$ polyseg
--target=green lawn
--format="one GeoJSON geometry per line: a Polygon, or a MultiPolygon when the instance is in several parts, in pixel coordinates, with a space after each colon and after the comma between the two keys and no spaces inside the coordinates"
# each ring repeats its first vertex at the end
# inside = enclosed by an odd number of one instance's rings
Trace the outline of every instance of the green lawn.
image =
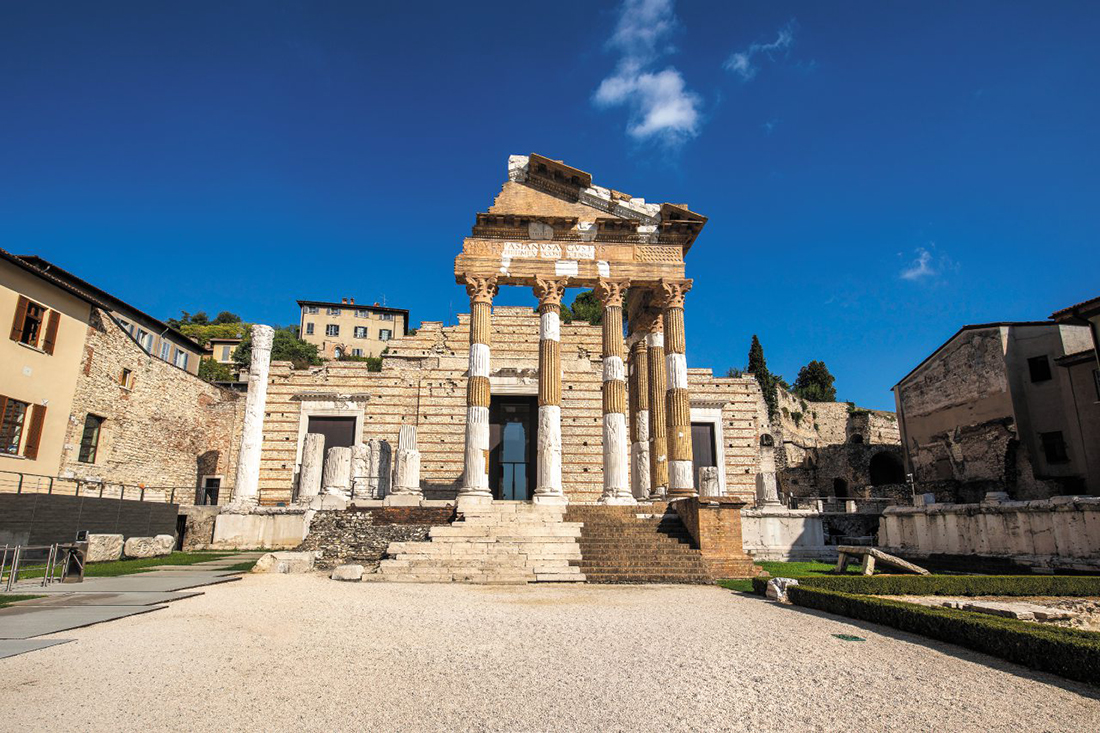
{"type": "Polygon", "coordinates": [[[6,607],[11,604],[21,601],[29,600],[41,597],[40,595],[6,595],[0,594],[0,608],[6,607]]]}
{"type": "Polygon", "coordinates": [[[250,572],[254,566],[256,561],[252,560],[239,563],[226,567],[225,570],[231,572],[250,572]]]}
{"type": "MultiPolygon", "coordinates": [[[[169,555],[160,557],[123,560],[99,563],[88,563],[85,568],[85,577],[111,577],[135,573],[154,569],[158,566],[165,565],[188,565],[222,558],[234,553],[218,552],[174,552],[169,555]]],[[[45,569],[37,568],[25,572],[20,571],[19,579],[29,579],[43,576],[45,569]]]]}
{"type": "MultiPolygon", "coordinates": [[[[759,561],[758,564],[773,577],[801,578],[806,577],[832,575],[835,568],[835,563],[826,563],[817,561],[795,562],[779,562],[759,561]]],[[[752,592],[751,579],[728,579],[717,582],[720,586],[733,590],[745,592],[752,592]]],[[[860,575],[860,565],[856,563],[848,567],[846,574],[853,575],[860,575]]]]}

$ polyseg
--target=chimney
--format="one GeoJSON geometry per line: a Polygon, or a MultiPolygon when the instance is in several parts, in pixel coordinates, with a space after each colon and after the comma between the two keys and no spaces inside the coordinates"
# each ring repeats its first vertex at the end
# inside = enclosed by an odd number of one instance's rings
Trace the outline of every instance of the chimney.
{"type": "Polygon", "coordinates": [[[355,302],[354,298],[349,298],[349,304],[354,306],[355,302]]]}
{"type": "Polygon", "coordinates": [[[380,305],[378,301],[374,302],[374,306],[378,307],[380,305]]]}
{"type": "Polygon", "coordinates": [[[342,298],[341,303],[346,305],[348,302],[347,298],[342,298]]]}

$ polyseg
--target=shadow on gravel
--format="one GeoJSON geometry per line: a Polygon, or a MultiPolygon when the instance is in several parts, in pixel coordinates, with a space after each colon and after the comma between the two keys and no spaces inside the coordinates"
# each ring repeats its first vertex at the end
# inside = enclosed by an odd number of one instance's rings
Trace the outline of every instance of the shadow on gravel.
{"type": "MultiPolygon", "coordinates": [[[[976,663],[1023,678],[1048,684],[1091,699],[1100,700],[1100,689],[1081,683],[1074,682],[1052,674],[1033,670],[989,655],[911,633],[872,623],[787,604],[776,604],[757,595],[753,596],[760,601],[777,606],[780,610],[812,616],[820,619],[835,621],[889,638],[907,643],[919,645],[959,659],[976,663]]],[[[743,597],[749,594],[739,593],[743,597]]]]}

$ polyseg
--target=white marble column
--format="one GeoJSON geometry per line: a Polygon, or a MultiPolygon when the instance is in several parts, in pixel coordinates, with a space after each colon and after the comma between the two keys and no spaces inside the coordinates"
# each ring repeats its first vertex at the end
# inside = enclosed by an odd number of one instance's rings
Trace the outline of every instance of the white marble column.
{"type": "Polygon", "coordinates": [[[332,447],[327,450],[322,482],[324,491],[327,495],[339,498],[348,499],[350,495],[351,477],[352,449],[348,447],[332,447]]]}
{"type": "Polygon", "coordinates": [[[232,505],[238,508],[248,508],[258,503],[260,461],[263,439],[263,427],[274,330],[271,326],[257,324],[252,326],[251,335],[252,346],[248,385],[240,446],[238,457],[232,505]]]}
{"type": "Polygon", "coordinates": [[[661,280],[659,299],[663,314],[666,343],[666,365],[668,384],[666,396],[669,451],[669,485],[668,494],[670,499],[697,495],[693,473],[693,454],[690,415],[690,397],[687,380],[686,351],[684,320],[684,297],[691,287],[692,280],[676,281],[661,280]]]}
{"type": "Polygon", "coordinates": [[[650,471],[648,368],[648,356],[645,338],[641,335],[632,345],[630,352],[629,374],[630,378],[629,395],[631,426],[631,484],[634,497],[639,500],[647,500],[650,496],[651,477],[650,471]]]}
{"type": "Polygon", "coordinates": [[[412,425],[401,425],[398,444],[394,463],[392,495],[419,498],[423,495],[420,485],[420,453],[417,446],[416,428],[412,425]]]}
{"type": "Polygon", "coordinates": [[[628,282],[620,281],[600,280],[594,292],[603,304],[603,427],[604,487],[599,502],[607,504],[632,504],[636,502],[630,487],[629,454],[629,438],[626,421],[626,389],[622,324],[622,302],[628,282]]]}
{"type": "Polygon", "coordinates": [[[534,292],[539,301],[540,327],[537,453],[537,475],[534,499],[535,503],[558,504],[568,503],[563,491],[562,476],[561,397],[562,385],[560,330],[560,304],[568,279],[556,280],[537,280],[534,292]]]}
{"type": "Polygon", "coordinates": [[[303,445],[301,462],[299,472],[299,480],[298,503],[307,504],[320,493],[322,482],[322,473],[324,461],[325,443],[325,435],[317,433],[307,433],[303,445]]]}
{"type": "Polygon", "coordinates": [[[489,378],[491,331],[491,302],[497,291],[496,278],[467,276],[466,287],[471,300],[469,368],[467,390],[467,418],[464,457],[464,484],[458,493],[459,503],[488,502],[493,499],[488,484],[490,382],[489,378]]]}

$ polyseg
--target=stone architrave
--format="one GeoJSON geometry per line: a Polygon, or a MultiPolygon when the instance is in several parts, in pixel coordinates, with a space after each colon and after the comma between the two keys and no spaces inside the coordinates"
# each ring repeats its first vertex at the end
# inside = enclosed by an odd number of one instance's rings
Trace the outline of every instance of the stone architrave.
{"type": "Polygon", "coordinates": [[[326,459],[323,472],[323,487],[325,494],[345,499],[349,497],[350,493],[352,449],[348,447],[331,447],[326,452],[326,459]]]}
{"type": "Polygon", "coordinates": [[[630,489],[629,453],[629,437],[626,418],[626,394],[622,310],[623,297],[629,282],[601,279],[594,292],[603,304],[603,426],[604,487],[599,502],[606,504],[633,504],[637,502],[630,489]]]}
{"type": "Polygon", "coordinates": [[[693,282],[688,279],[680,281],[661,280],[658,301],[663,313],[668,385],[666,394],[669,455],[669,482],[668,497],[672,499],[696,495],[693,472],[693,452],[691,439],[690,398],[687,381],[686,346],[684,323],[684,297],[691,288],[693,282]]]}
{"type": "Polygon", "coordinates": [[[560,303],[568,282],[568,278],[552,279],[537,279],[534,292],[539,301],[540,327],[539,356],[538,429],[536,486],[534,492],[535,503],[562,504],[568,503],[563,491],[562,473],[561,401],[562,383],[560,332],[560,303]]]}
{"type": "Polygon", "coordinates": [[[420,479],[420,453],[417,447],[416,427],[411,425],[402,425],[399,432],[398,446],[394,463],[392,495],[421,496],[420,479]]]}
{"type": "Polygon", "coordinates": [[[251,335],[252,346],[248,385],[233,497],[231,507],[239,510],[251,508],[258,503],[260,461],[263,439],[263,426],[274,329],[266,325],[257,324],[252,326],[251,335]]]}
{"type": "Polygon", "coordinates": [[[369,497],[376,499],[382,499],[390,493],[390,484],[392,453],[390,445],[386,440],[372,439],[367,442],[368,454],[368,461],[367,472],[369,497]]]}
{"type": "Polygon", "coordinates": [[[298,502],[303,503],[308,503],[315,497],[320,494],[325,452],[325,435],[318,433],[307,433],[303,445],[301,466],[299,472],[298,502]]]}
{"type": "Polygon", "coordinates": [[[464,277],[471,308],[469,339],[469,366],[467,386],[467,416],[464,453],[464,483],[458,494],[459,503],[486,502],[493,500],[488,481],[489,459],[490,354],[491,332],[491,302],[497,291],[497,279],[492,277],[471,276],[464,277]]]}
{"type": "Polygon", "coordinates": [[[362,443],[356,443],[352,448],[351,477],[351,497],[355,499],[374,498],[369,486],[369,445],[362,443]]]}

